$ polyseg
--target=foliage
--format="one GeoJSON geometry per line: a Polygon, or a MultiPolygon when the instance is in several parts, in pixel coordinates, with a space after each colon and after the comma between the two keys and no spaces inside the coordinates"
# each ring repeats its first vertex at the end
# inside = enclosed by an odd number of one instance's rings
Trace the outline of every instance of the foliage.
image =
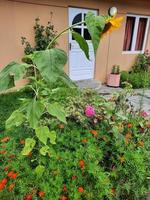
{"type": "Polygon", "coordinates": [[[150,55],[149,50],[147,50],[143,53],[145,54],[139,54],[135,63],[132,68],[132,71],[136,73],[139,73],[144,71],[145,72],[150,72],[150,55]]]}
{"type": "MultiPolygon", "coordinates": [[[[68,92],[61,99],[62,104],[68,111],[70,107],[70,103],[66,103],[71,95],[73,99],[75,111],[80,107],[80,114],[82,119],[84,119],[83,123],[73,116],[72,112],[67,117],[67,124],[62,123],[52,118],[48,120],[42,119],[45,124],[42,128],[39,127],[36,131],[36,135],[41,140],[36,140],[33,130],[26,124],[21,127],[16,128],[6,132],[2,132],[0,141],[0,152],[1,166],[0,180],[7,178],[8,182],[0,193],[0,199],[22,199],[28,194],[32,195],[32,199],[41,199],[38,192],[44,192],[43,199],[62,199],[63,196],[69,199],[86,199],[93,200],[97,199],[106,200],[140,199],[148,189],[149,182],[148,178],[149,164],[150,163],[149,146],[150,121],[146,118],[140,116],[139,113],[134,112],[125,101],[130,91],[130,87],[119,94],[115,94],[112,98],[107,101],[92,90],[76,91],[73,96],[68,92]],[[83,105],[92,105],[95,111],[94,117],[86,117],[83,105]],[[51,145],[48,136],[50,127],[55,130],[57,137],[55,137],[56,145],[51,145]],[[9,190],[10,184],[15,184],[13,189],[9,190]],[[12,172],[18,176],[7,176],[12,172]],[[20,154],[23,148],[23,155],[20,154]],[[34,140],[29,138],[34,137],[34,140]],[[79,102],[76,100],[80,98],[79,102]],[[39,148],[41,153],[38,152],[39,148]]],[[[53,101],[53,96],[52,94],[49,101],[53,101]]],[[[59,93],[59,89],[56,93],[59,93]]]]}
{"type": "MultiPolygon", "coordinates": [[[[64,30],[53,39],[48,45],[47,50],[36,51],[31,54],[26,56],[31,62],[25,65],[14,63],[3,69],[0,74],[0,82],[3,86],[0,91],[13,87],[13,79],[24,76],[32,81],[25,87],[28,91],[30,95],[21,98],[18,106],[6,121],[6,130],[0,135],[0,166],[1,170],[0,177],[0,199],[17,199],[36,200],[42,198],[48,200],[86,199],[93,200],[97,199],[104,200],[136,199],[141,197],[149,188],[148,184],[149,154],[149,132],[150,124],[149,120],[142,117],[125,103],[132,88],[129,87],[121,93],[117,94],[107,101],[96,93],[92,91],[80,91],[71,81],[68,76],[64,73],[63,68],[67,61],[67,55],[63,50],[52,47],[60,36],[68,31],[72,31],[76,24],[64,30]],[[26,72],[32,67],[34,70],[34,74],[30,76],[26,72]],[[12,79],[11,74],[12,70],[14,74],[12,79]],[[20,68],[24,67],[20,74],[20,68]]],[[[95,16],[90,12],[86,15],[85,22],[91,36],[95,55],[103,32],[107,25],[109,16],[95,16]]],[[[85,54],[88,59],[88,51],[86,41],[80,36],[73,33],[74,37],[85,54]]]]}
{"type": "Polygon", "coordinates": [[[120,72],[120,66],[118,65],[113,65],[111,74],[119,74],[120,72]]]}
{"type": "Polygon", "coordinates": [[[131,84],[133,88],[141,88],[150,87],[150,74],[147,72],[142,72],[138,73],[137,71],[137,73],[131,72],[130,73],[125,71],[122,71],[121,74],[121,86],[124,87],[124,82],[127,82],[131,84]]]}
{"type": "MultiPolygon", "coordinates": [[[[36,18],[35,20],[35,24],[33,28],[34,28],[34,38],[35,44],[33,48],[29,41],[27,41],[26,37],[21,37],[22,43],[23,46],[24,44],[24,51],[25,55],[28,55],[34,52],[35,51],[39,51],[44,50],[46,49],[48,45],[56,35],[57,32],[54,29],[54,25],[49,21],[46,26],[41,25],[40,22],[40,18],[36,18]]],[[[56,41],[54,44],[53,42],[53,48],[57,45],[56,41]]]]}

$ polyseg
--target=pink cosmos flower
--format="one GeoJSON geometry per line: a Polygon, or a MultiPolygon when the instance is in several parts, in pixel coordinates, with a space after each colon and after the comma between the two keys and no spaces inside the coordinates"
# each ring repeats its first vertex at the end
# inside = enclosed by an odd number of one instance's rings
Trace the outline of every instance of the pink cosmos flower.
{"type": "Polygon", "coordinates": [[[139,114],[143,117],[147,117],[148,115],[149,114],[145,111],[143,111],[139,114]]]}
{"type": "Polygon", "coordinates": [[[95,111],[93,107],[89,105],[87,105],[85,109],[85,114],[87,117],[91,117],[95,115],[95,111]]]}

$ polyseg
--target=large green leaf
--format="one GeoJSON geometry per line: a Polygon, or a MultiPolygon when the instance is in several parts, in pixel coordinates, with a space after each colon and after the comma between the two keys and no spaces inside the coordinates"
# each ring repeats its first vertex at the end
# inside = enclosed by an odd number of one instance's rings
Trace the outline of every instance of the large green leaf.
{"type": "Polygon", "coordinates": [[[44,156],[46,156],[46,155],[49,151],[48,152],[49,148],[48,146],[43,146],[40,150],[40,154],[44,156]]]}
{"type": "Polygon", "coordinates": [[[93,46],[95,55],[96,57],[96,53],[99,45],[100,40],[100,36],[105,26],[105,18],[102,16],[95,16],[94,13],[90,12],[89,11],[86,15],[85,20],[88,30],[91,36],[93,46]]]}
{"type": "Polygon", "coordinates": [[[5,125],[6,129],[10,129],[15,126],[16,126],[16,127],[21,125],[24,121],[25,120],[25,116],[18,110],[17,110],[15,111],[11,114],[11,115],[6,121],[5,125]]]}
{"type": "Polygon", "coordinates": [[[17,80],[22,79],[26,72],[26,67],[27,69],[28,65],[24,63],[25,64],[19,64],[15,62],[12,62],[5,67],[4,68],[0,73],[0,91],[3,91],[12,87],[15,86],[14,81],[17,80]]]}
{"type": "Polygon", "coordinates": [[[52,144],[56,144],[56,132],[54,131],[50,131],[52,132],[49,132],[50,143],[52,144]]]}
{"type": "Polygon", "coordinates": [[[35,172],[39,178],[40,177],[43,175],[43,174],[45,170],[45,167],[43,165],[39,165],[35,168],[35,172]]]}
{"type": "Polygon", "coordinates": [[[66,117],[65,112],[61,105],[59,103],[55,102],[56,103],[48,104],[47,106],[47,110],[49,113],[50,114],[53,116],[57,117],[58,119],[64,123],[68,123],[66,121],[66,117]]]}
{"type": "Polygon", "coordinates": [[[33,99],[29,104],[27,108],[27,118],[31,127],[35,129],[38,125],[39,121],[40,118],[43,113],[44,109],[44,106],[39,100],[33,99]]]}
{"type": "Polygon", "coordinates": [[[41,142],[46,145],[47,144],[47,140],[50,139],[50,143],[52,144],[56,144],[56,132],[54,131],[49,131],[49,128],[46,126],[42,126],[35,129],[35,131],[36,135],[41,142]]]}
{"type": "Polygon", "coordinates": [[[49,128],[46,126],[42,126],[35,129],[35,131],[36,135],[41,142],[46,145],[47,144],[47,140],[49,135],[49,128]]]}
{"type": "Polygon", "coordinates": [[[44,79],[49,83],[56,81],[56,80],[63,72],[63,68],[67,61],[67,55],[63,50],[55,48],[51,48],[53,49],[48,49],[44,51],[40,51],[34,52],[33,57],[32,55],[32,60],[33,62],[37,67],[44,79]]]}
{"type": "Polygon", "coordinates": [[[36,141],[32,138],[27,138],[25,141],[25,145],[21,153],[23,154],[21,155],[27,155],[31,152],[34,147],[36,143],[36,141]]]}
{"type": "Polygon", "coordinates": [[[87,58],[88,60],[89,58],[89,47],[85,39],[78,33],[74,31],[72,31],[72,35],[73,37],[79,45],[81,49],[82,49],[85,54],[85,55],[87,58]]]}

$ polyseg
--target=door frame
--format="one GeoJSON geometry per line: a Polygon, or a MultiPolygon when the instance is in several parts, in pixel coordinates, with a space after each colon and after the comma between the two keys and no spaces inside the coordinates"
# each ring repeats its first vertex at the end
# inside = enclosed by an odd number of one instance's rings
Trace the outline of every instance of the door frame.
{"type": "MultiPolygon", "coordinates": [[[[69,9],[72,8],[84,10],[90,10],[88,11],[92,10],[90,11],[96,11],[96,15],[99,15],[99,9],[93,8],[81,7],[71,6],[72,5],[68,6],[68,26],[70,26],[70,16],[69,9]]],[[[71,71],[70,62],[70,33],[68,33],[68,74],[70,78],[70,74],[71,72],[70,69],[71,71]]],[[[96,78],[95,77],[96,69],[96,57],[94,61],[93,77],[92,79],[96,78]]]]}

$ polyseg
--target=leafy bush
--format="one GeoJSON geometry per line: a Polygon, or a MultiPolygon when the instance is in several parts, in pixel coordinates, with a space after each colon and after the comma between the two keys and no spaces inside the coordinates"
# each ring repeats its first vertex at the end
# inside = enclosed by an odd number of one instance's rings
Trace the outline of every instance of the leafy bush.
{"type": "MultiPolygon", "coordinates": [[[[87,199],[91,200],[100,199],[104,200],[111,199],[116,199],[120,200],[127,199],[140,199],[143,194],[148,191],[148,172],[150,159],[149,150],[149,133],[150,121],[146,118],[141,117],[136,113],[126,104],[128,112],[123,112],[120,100],[123,94],[124,98],[128,91],[124,91],[120,95],[112,97],[108,102],[93,91],[87,91],[79,92],[78,89],[74,89],[73,104],[75,113],[80,108],[79,114],[84,121],[80,122],[74,113],[70,112],[67,118],[67,125],[51,117],[48,121],[41,119],[41,123],[49,127],[57,133],[56,144],[51,146],[48,140],[47,149],[42,149],[43,145],[41,141],[37,142],[35,148],[26,156],[21,155],[20,153],[25,143],[25,139],[34,136],[33,132],[26,123],[22,127],[1,133],[0,157],[1,161],[1,170],[0,177],[1,183],[6,178],[8,182],[0,193],[0,199],[16,199],[27,198],[30,194],[33,199],[41,199],[40,194],[44,200],[62,199],[87,199]],[[86,116],[85,112],[85,105],[90,105],[94,108],[95,114],[91,117],[86,116]],[[42,150],[40,155],[38,149],[42,150]],[[85,95],[89,95],[87,99],[85,95]]],[[[60,100],[67,110],[69,110],[71,101],[66,104],[70,93],[66,93],[60,100]]],[[[121,100],[125,107],[125,98],[121,100]]],[[[49,101],[53,101],[53,96],[51,96],[49,101]]],[[[59,90],[55,94],[59,94],[59,90]]]]}
{"type": "Polygon", "coordinates": [[[145,54],[139,54],[135,63],[132,68],[133,72],[137,73],[137,72],[139,73],[145,71],[147,72],[150,71],[150,55],[149,50],[147,50],[143,53],[145,54]]]}
{"type": "MultiPolygon", "coordinates": [[[[21,44],[25,46],[24,51],[24,53],[27,55],[31,54],[35,51],[45,50],[46,49],[48,45],[56,35],[57,33],[54,29],[54,25],[49,21],[47,24],[47,26],[44,26],[40,24],[40,18],[36,18],[35,20],[34,31],[34,38],[35,44],[33,48],[29,41],[27,41],[26,37],[21,37],[22,42],[23,43],[21,44]]],[[[55,42],[52,47],[54,48],[55,47],[57,43],[55,42]]]]}
{"type": "Polygon", "coordinates": [[[127,82],[131,84],[133,88],[142,88],[149,87],[150,85],[150,73],[146,72],[142,72],[138,73],[137,71],[137,73],[133,72],[128,72],[124,71],[122,72],[121,73],[121,87],[124,87],[124,82],[127,82]]]}

